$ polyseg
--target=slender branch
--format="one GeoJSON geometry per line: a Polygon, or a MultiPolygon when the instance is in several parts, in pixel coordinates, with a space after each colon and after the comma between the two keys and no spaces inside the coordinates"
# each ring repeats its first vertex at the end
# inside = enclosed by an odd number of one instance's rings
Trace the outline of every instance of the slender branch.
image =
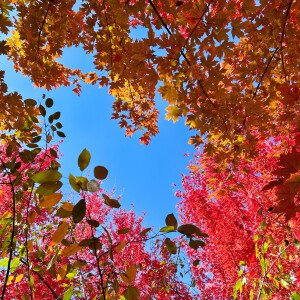
{"type": "Polygon", "coordinates": [[[43,28],[46,22],[47,17],[49,12],[49,10],[52,4],[53,1],[54,3],[54,0],[50,0],[45,14],[44,17],[42,24],[39,30],[38,41],[38,55],[39,61],[41,61],[40,58],[40,45],[41,35],[43,31],[43,28]]]}
{"type": "Polygon", "coordinates": [[[291,6],[293,2],[293,0],[291,0],[288,5],[283,26],[281,37],[280,44],[280,50],[282,66],[285,78],[285,82],[287,77],[286,72],[284,61],[283,52],[283,41],[285,36],[285,32],[288,18],[290,13],[291,6]]]}
{"type": "MultiPolygon", "coordinates": [[[[105,291],[106,287],[104,285],[103,275],[101,270],[100,267],[100,256],[97,255],[96,240],[95,236],[94,235],[94,231],[93,233],[94,228],[90,225],[92,236],[94,243],[94,255],[96,259],[97,263],[97,267],[100,278],[100,283],[102,290],[103,300],[106,300],[106,295],[105,291]]],[[[89,211],[89,217],[91,220],[91,216],[89,211]]]]}
{"type": "Polygon", "coordinates": [[[281,256],[291,244],[291,243],[286,247],[285,247],[283,251],[279,253],[279,254],[275,260],[273,262],[268,270],[269,271],[266,271],[264,276],[263,277],[260,288],[259,293],[257,297],[257,300],[259,300],[261,295],[262,290],[264,282],[267,276],[273,267],[276,262],[278,261],[281,256]]]}
{"type": "Polygon", "coordinates": [[[279,48],[277,46],[276,48],[273,52],[273,53],[270,58],[265,69],[264,70],[264,71],[256,88],[255,92],[253,93],[252,100],[252,102],[255,98],[259,89],[265,75],[269,67],[271,62],[279,48]]]}
{"type": "Polygon", "coordinates": [[[192,30],[187,38],[183,47],[182,46],[182,51],[185,48],[190,38],[194,32],[196,28],[197,28],[199,24],[203,19],[204,16],[208,10],[213,0],[209,0],[211,1],[206,5],[206,7],[198,21],[192,30]]]}
{"type": "MultiPolygon", "coordinates": [[[[152,8],[153,8],[159,19],[163,25],[163,26],[167,31],[170,36],[172,36],[172,33],[160,15],[152,1],[153,0],[149,0],[149,2],[152,8]]],[[[216,106],[211,99],[205,90],[202,83],[200,79],[198,79],[197,82],[201,88],[204,94],[209,101],[211,105],[215,108],[216,108],[216,106]]],[[[181,49],[180,53],[183,57],[187,63],[190,68],[192,66],[189,60],[183,51],[181,49]]]]}
{"type": "Polygon", "coordinates": [[[113,58],[112,43],[111,35],[110,33],[108,21],[106,7],[105,3],[103,0],[104,9],[104,13],[106,22],[106,26],[108,33],[110,45],[110,52],[111,54],[110,58],[111,62],[111,68],[113,64],[112,56],[113,58]]]}
{"type": "MultiPolygon", "coordinates": [[[[13,196],[13,203],[12,207],[13,213],[13,221],[11,234],[10,249],[9,258],[7,267],[6,274],[4,282],[3,287],[1,298],[1,300],[3,300],[5,295],[7,284],[8,279],[10,271],[10,267],[13,255],[13,242],[15,234],[15,226],[16,202],[15,195],[14,186],[13,182],[11,178],[11,175],[7,172],[9,179],[9,184],[11,185],[11,189],[13,196]]],[[[7,169],[3,160],[0,158],[2,164],[5,169],[7,170],[7,169]]]]}
{"type": "MultiPolygon", "coordinates": [[[[36,271],[32,270],[32,272],[34,272],[39,278],[47,287],[52,293],[53,295],[56,299],[60,299],[59,295],[57,295],[57,294],[54,290],[41,275],[36,271]]],[[[29,267],[27,263],[24,259],[21,258],[20,261],[25,265],[29,267]]]]}

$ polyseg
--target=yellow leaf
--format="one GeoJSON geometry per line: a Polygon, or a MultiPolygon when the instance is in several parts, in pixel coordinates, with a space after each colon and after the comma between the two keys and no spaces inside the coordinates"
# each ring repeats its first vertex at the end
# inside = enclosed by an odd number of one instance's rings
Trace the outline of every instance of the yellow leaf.
{"type": "Polygon", "coordinates": [[[126,283],[131,285],[132,284],[136,277],[136,269],[135,265],[132,265],[126,270],[125,275],[121,273],[120,275],[121,275],[122,280],[126,283]]]}
{"type": "Polygon", "coordinates": [[[33,242],[34,241],[30,240],[27,242],[27,247],[29,252],[31,252],[33,248],[33,242]]]}
{"type": "Polygon", "coordinates": [[[49,208],[55,205],[61,200],[62,196],[63,195],[59,193],[55,193],[49,196],[43,196],[43,198],[41,200],[40,206],[44,208],[49,208]]]}
{"type": "Polygon", "coordinates": [[[46,140],[48,144],[49,143],[50,143],[52,139],[52,136],[50,135],[48,135],[46,140]]]}
{"type": "Polygon", "coordinates": [[[52,244],[55,245],[60,243],[64,238],[68,230],[69,223],[63,222],[57,229],[53,235],[52,240],[52,244]]]}
{"type": "Polygon", "coordinates": [[[57,280],[58,281],[62,280],[65,276],[67,271],[67,264],[63,265],[58,271],[57,280]]]}
{"type": "Polygon", "coordinates": [[[2,215],[1,219],[9,218],[12,214],[11,212],[6,212],[2,215]]]}
{"type": "Polygon", "coordinates": [[[14,277],[15,276],[9,276],[7,281],[7,285],[10,285],[11,284],[14,277]]]}
{"type": "Polygon", "coordinates": [[[68,211],[72,211],[74,206],[74,205],[69,202],[67,202],[63,204],[62,207],[64,210],[68,211]]]}
{"type": "Polygon", "coordinates": [[[61,254],[64,256],[70,256],[74,254],[79,250],[81,249],[81,248],[78,243],[74,243],[76,244],[73,244],[63,250],[61,254]]]}
{"type": "Polygon", "coordinates": [[[119,244],[115,249],[116,252],[119,253],[123,250],[126,245],[126,241],[125,240],[119,244]]]}
{"type": "Polygon", "coordinates": [[[173,105],[172,106],[168,106],[166,109],[167,113],[166,114],[166,120],[169,120],[173,118],[173,122],[174,124],[177,120],[178,122],[178,117],[182,114],[180,109],[177,106],[173,105]]]}
{"type": "Polygon", "coordinates": [[[17,276],[15,280],[15,283],[17,283],[21,281],[24,275],[22,274],[21,274],[17,276]]]}
{"type": "Polygon", "coordinates": [[[171,105],[176,103],[178,96],[177,92],[175,88],[172,84],[168,83],[165,83],[165,85],[158,88],[158,90],[161,94],[163,99],[167,100],[171,105]]]}

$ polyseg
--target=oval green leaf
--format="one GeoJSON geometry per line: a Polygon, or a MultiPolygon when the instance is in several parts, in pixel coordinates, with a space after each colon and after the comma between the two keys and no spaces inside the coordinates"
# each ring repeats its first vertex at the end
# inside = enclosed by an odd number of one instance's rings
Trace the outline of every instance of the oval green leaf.
{"type": "Polygon", "coordinates": [[[75,223],[79,223],[84,217],[86,213],[86,203],[84,199],[81,199],[74,207],[72,212],[73,220],[75,223]]]}
{"type": "Polygon", "coordinates": [[[85,170],[86,168],[89,164],[91,157],[90,152],[88,150],[84,149],[79,156],[78,161],[78,165],[81,171],[85,170]]]}

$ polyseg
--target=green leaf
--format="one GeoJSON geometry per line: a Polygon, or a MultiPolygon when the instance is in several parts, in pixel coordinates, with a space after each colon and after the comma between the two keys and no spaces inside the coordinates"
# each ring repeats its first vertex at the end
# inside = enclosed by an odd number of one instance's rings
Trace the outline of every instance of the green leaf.
{"type": "Polygon", "coordinates": [[[62,176],[61,173],[55,170],[48,170],[46,171],[37,173],[32,177],[30,178],[34,181],[41,184],[47,182],[55,182],[60,180],[62,176]]]}
{"type": "Polygon", "coordinates": [[[71,173],[69,176],[69,182],[71,186],[76,192],[80,192],[80,187],[77,183],[75,178],[71,173]]]}
{"type": "Polygon", "coordinates": [[[93,240],[95,239],[91,238],[90,239],[86,239],[82,240],[79,244],[79,246],[84,247],[88,247],[93,244],[99,242],[99,240],[97,239],[93,240]]]}
{"type": "Polygon", "coordinates": [[[125,292],[124,295],[126,299],[127,300],[137,300],[139,299],[140,291],[136,288],[132,286],[128,286],[128,287],[125,292]]]}
{"type": "Polygon", "coordinates": [[[46,116],[46,110],[44,106],[43,105],[39,105],[39,110],[41,115],[44,117],[46,116]]]}
{"type": "Polygon", "coordinates": [[[260,208],[258,211],[258,216],[262,215],[263,208],[260,208]]]}
{"type": "Polygon", "coordinates": [[[79,156],[78,161],[78,165],[81,171],[85,170],[86,168],[89,164],[91,157],[90,152],[88,150],[84,149],[79,156]]]}
{"type": "Polygon", "coordinates": [[[131,230],[129,228],[126,228],[118,230],[118,234],[125,234],[129,232],[131,230]]]}
{"type": "Polygon", "coordinates": [[[178,224],[178,223],[176,219],[176,218],[173,213],[172,214],[168,214],[165,220],[167,226],[173,226],[176,231],[178,224]]]}
{"type": "Polygon", "coordinates": [[[120,202],[114,199],[110,199],[107,195],[103,194],[102,195],[105,201],[103,202],[107,205],[114,208],[118,208],[122,205],[119,203],[120,202]]]}
{"type": "Polygon", "coordinates": [[[0,261],[0,267],[7,267],[9,259],[10,258],[4,258],[4,259],[0,261]]]}
{"type": "Polygon", "coordinates": [[[72,212],[73,220],[75,223],[79,223],[84,217],[86,213],[86,204],[85,199],[81,199],[74,207],[72,212]]]}
{"type": "Polygon", "coordinates": [[[53,157],[57,158],[57,156],[58,158],[57,153],[54,149],[50,148],[50,153],[53,157]]]}
{"type": "Polygon", "coordinates": [[[54,99],[48,98],[47,98],[45,102],[46,107],[48,107],[48,108],[52,107],[54,103],[53,100],[54,99]]]}
{"type": "Polygon", "coordinates": [[[36,193],[44,196],[48,196],[51,195],[57,191],[62,187],[62,183],[60,181],[56,182],[49,181],[49,182],[42,183],[38,188],[36,192],[36,193]]]}
{"type": "Polygon", "coordinates": [[[108,174],[108,170],[105,167],[101,166],[96,166],[94,169],[94,174],[95,178],[100,179],[98,180],[102,180],[106,178],[108,174]]]}
{"type": "Polygon", "coordinates": [[[241,279],[239,279],[233,289],[234,300],[235,298],[236,300],[237,295],[237,291],[242,287],[242,283],[241,279]]]}
{"type": "Polygon", "coordinates": [[[59,137],[65,138],[67,136],[63,133],[64,132],[58,131],[56,132],[59,137]]]}
{"type": "Polygon", "coordinates": [[[71,286],[65,293],[63,299],[64,300],[70,300],[73,294],[73,286],[71,286]]]}
{"type": "Polygon", "coordinates": [[[248,265],[247,264],[245,261],[241,261],[240,260],[239,265],[244,266],[248,265]]]}
{"type": "Polygon", "coordinates": [[[256,240],[260,239],[264,237],[261,235],[255,235],[254,237],[254,241],[258,241],[256,240]]]}
{"type": "Polygon", "coordinates": [[[88,182],[87,178],[82,176],[77,176],[76,179],[76,183],[80,188],[81,190],[85,190],[85,191],[87,190],[87,186],[88,182]]]}
{"type": "Polygon", "coordinates": [[[177,249],[176,245],[173,241],[172,242],[170,238],[166,238],[165,240],[165,244],[167,248],[170,253],[171,254],[175,254],[177,253],[177,249]]]}
{"type": "Polygon", "coordinates": [[[27,99],[25,100],[24,101],[25,105],[30,106],[28,107],[32,107],[36,105],[38,103],[33,99],[27,99]]]}
{"type": "Polygon", "coordinates": [[[14,272],[18,266],[20,262],[20,258],[15,258],[11,261],[10,268],[10,272],[14,272]]]}
{"type": "Polygon", "coordinates": [[[145,236],[148,232],[152,230],[152,228],[148,228],[144,229],[142,232],[141,230],[140,236],[145,236]]]}
{"type": "Polygon", "coordinates": [[[300,294],[298,292],[294,292],[291,296],[291,299],[294,300],[300,300],[300,294]]]}
{"type": "Polygon", "coordinates": [[[262,253],[266,253],[268,249],[269,245],[268,243],[264,243],[263,247],[262,248],[262,253]]]}
{"type": "Polygon", "coordinates": [[[57,120],[58,119],[60,118],[61,113],[59,112],[54,112],[56,113],[52,114],[53,119],[57,120]]]}
{"type": "Polygon", "coordinates": [[[187,236],[187,237],[191,237],[194,234],[201,236],[205,235],[206,238],[207,236],[207,235],[201,232],[201,230],[196,226],[192,224],[186,224],[178,227],[178,232],[187,236]]]}
{"type": "Polygon", "coordinates": [[[57,216],[61,218],[67,218],[71,216],[72,216],[72,211],[68,211],[61,207],[57,210],[56,215],[57,216]]]}
{"type": "Polygon", "coordinates": [[[58,129],[61,129],[63,127],[61,123],[59,122],[58,122],[55,124],[58,129]]]}
{"type": "Polygon", "coordinates": [[[174,226],[166,226],[162,228],[161,227],[160,232],[166,232],[166,233],[174,231],[174,226]]]}
{"type": "Polygon", "coordinates": [[[100,224],[99,223],[97,220],[89,219],[91,220],[87,220],[87,223],[91,226],[95,227],[99,227],[100,224]]]}
{"type": "Polygon", "coordinates": [[[205,243],[203,241],[190,239],[189,246],[194,249],[196,250],[200,247],[204,247],[205,245],[205,243]]]}

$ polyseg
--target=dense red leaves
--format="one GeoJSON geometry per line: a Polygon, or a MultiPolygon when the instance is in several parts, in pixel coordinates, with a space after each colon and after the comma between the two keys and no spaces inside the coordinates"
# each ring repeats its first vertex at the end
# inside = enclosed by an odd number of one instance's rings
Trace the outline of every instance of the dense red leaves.
{"type": "MultiPolygon", "coordinates": [[[[199,266],[193,267],[193,275],[201,292],[201,299],[229,299],[233,292],[233,288],[238,280],[239,262],[244,260],[247,264],[247,268],[243,275],[246,279],[241,299],[250,299],[249,290],[254,289],[254,295],[258,296],[258,288],[254,286],[254,280],[262,279],[262,272],[259,260],[255,257],[255,246],[254,235],[261,234],[258,229],[262,221],[266,221],[266,227],[263,231],[265,235],[273,236],[276,245],[280,245],[286,240],[292,243],[294,237],[300,239],[300,215],[295,207],[294,198],[288,204],[285,200],[287,207],[282,207],[280,203],[275,210],[280,216],[275,215],[271,208],[276,206],[278,201],[275,191],[262,191],[263,187],[273,178],[272,172],[276,169],[278,159],[273,156],[282,148],[278,143],[267,143],[261,142],[258,148],[258,156],[251,162],[241,159],[234,165],[228,165],[226,170],[218,172],[218,164],[214,159],[202,154],[195,154],[195,158],[190,165],[190,175],[183,177],[183,191],[176,194],[180,199],[179,210],[182,222],[193,222],[209,235],[209,241],[203,251],[195,251],[187,247],[186,251],[192,262],[196,259],[200,260],[199,266]],[[287,224],[282,216],[283,212],[287,219],[294,218],[287,224]],[[286,230],[285,225],[292,227],[290,232],[286,230]],[[258,213],[261,208],[262,214],[258,213]]],[[[284,271],[288,276],[299,272],[299,251],[294,245],[287,249],[287,257],[291,256],[291,260],[280,258],[284,271]]],[[[272,299],[289,299],[289,292],[281,286],[279,290],[273,289],[272,299]]],[[[291,291],[300,291],[299,283],[293,281],[290,287],[291,291]]],[[[277,257],[268,252],[266,256],[272,263],[277,257]]],[[[271,275],[280,272],[277,265],[270,271],[271,275]]],[[[268,278],[265,283],[271,287],[275,284],[268,278]]],[[[256,242],[261,247],[261,239],[256,242]]],[[[275,247],[269,240],[270,247],[275,247]]]]}

